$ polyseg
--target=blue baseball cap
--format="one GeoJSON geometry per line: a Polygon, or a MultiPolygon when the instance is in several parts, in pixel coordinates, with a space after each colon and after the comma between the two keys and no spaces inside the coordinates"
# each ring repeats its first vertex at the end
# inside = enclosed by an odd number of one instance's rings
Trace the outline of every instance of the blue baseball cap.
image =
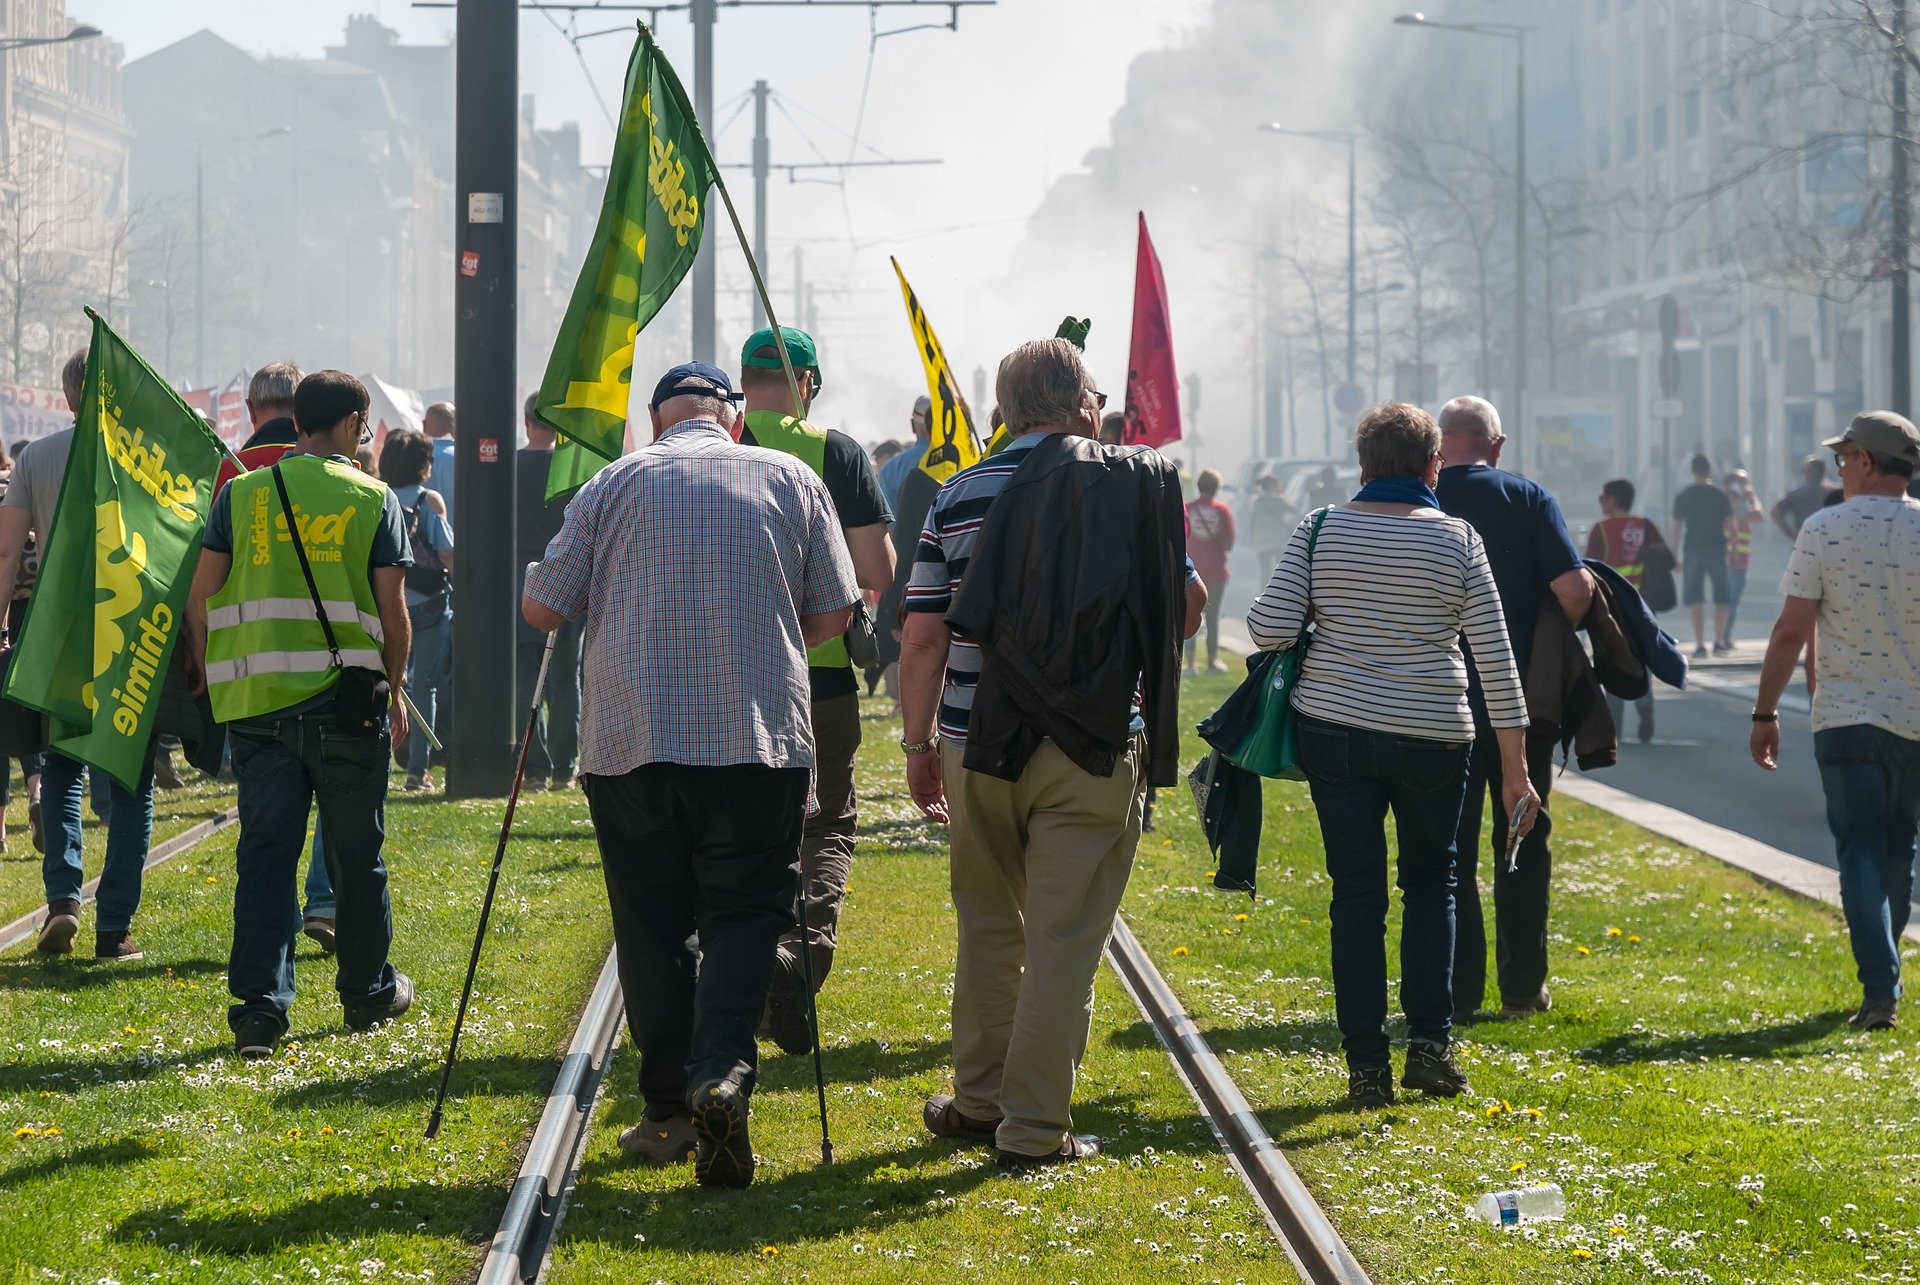
{"type": "Polygon", "coordinates": [[[682,395],[716,396],[729,401],[738,401],[741,397],[734,389],[727,373],[716,366],[699,362],[689,362],[672,367],[657,383],[648,406],[656,410],[667,401],[682,395]]]}

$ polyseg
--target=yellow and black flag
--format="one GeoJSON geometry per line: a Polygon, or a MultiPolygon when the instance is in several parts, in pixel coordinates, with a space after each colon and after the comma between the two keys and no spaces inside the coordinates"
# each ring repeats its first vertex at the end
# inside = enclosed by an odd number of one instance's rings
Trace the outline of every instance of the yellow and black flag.
{"type": "Polygon", "coordinates": [[[957,472],[979,461],[984,455],[968,409],[959,392],[960,386],[926,315],[896,260],[890,260],[898,276],[915,341],[924,366],[932,405],[929,442],[919,467],[937,482],[944,483],[957,472]]]}

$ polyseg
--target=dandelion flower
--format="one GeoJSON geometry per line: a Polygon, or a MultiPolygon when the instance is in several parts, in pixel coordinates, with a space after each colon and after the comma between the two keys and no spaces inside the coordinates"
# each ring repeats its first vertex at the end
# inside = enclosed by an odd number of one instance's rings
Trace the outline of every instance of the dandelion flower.
{"type": "Polygon", "coordinates": [[[1610,1234],[1616,1237],[1625,1238],[1629,1233],[1626,1227],[1617,1225],[1610,1227],[1610,1234]]]}
{"type": "Polygon", "coordinates": [[[56,1137],[61,1136],[61,1130],[56,1126],[50,1125],[41,1130],[40,1136],[45,1137],[56,1137]]]}
{"type": "Polygon", "coordinates": [[[1606,930],[1606,936],[1610,938],[1620,938],[1623,934],[1623,930],[1617,927],[1610,926],[1606,930]]]}
{"type": "Polygon", "coordinates": [[[1578,1260],[1583,1261],[1590,1260],[1593,1256],[1592,1251],[1584,1247],[1576,1247],[1572,1252],[1573,1257],[1578,1260]]]}
{"type": "Polygon", "coordinates": [[[21,1140],[31,1138],[38,1135],[38,1130],[30,1126],[22,1126],[13,1130],[13,1137],[17,1140],[21,1140]]]}
{"type": "Polygon", "coordinates": [[[1163,847],[1169,847],[1173,846],[1173,841],[1170,837],[1161,841],[1163,847]]]}
{"type": "Polygon", "coordinates": [[[1235,922],[1244,923],[1249,921],[1249,915],[1245,913],[1238,913],[1234,916],[1235,922]]]}
{"type": "Polygon", "coordinates": [[[286,1132],[286,1137],[291,1140],[298,1140],[303,1136],[302,1131],[298,1126],[288,1128],[286,1132]]]}
{"type": "Polygon", "coordinates": [[[1576,947],[1577,954],[1584,956],[1588,956],[1592,953],[1589,947],[1582,945],[1576,947]]]}
{"type": "Polygon", "coordinates": [[[136,1028],[132,1025],[128,1025],[123,1028],[123,1033],[127,1035],[133,1035],[137,1034],[136,1028]]]}
{"type": "Polygon", "coordinates": [[[1527,1163],[1523,1161],[1519,1161],[1510,1166],[1510,1172],[1517,1174],[1523,1173],[1527,1167],[1527,1163]]]}
{"type": "Polygon", "coordinates": [[[1544,1112],[1540,1109],[1536,1107],[1530,1107],[1525,1109],[1525,1114],[1534,1119],[1540,1119],[1544,1118],[1544,1112]]]}
{"type": "Polygon", "coordinates": [[[760,1253],[763,1258],[771,1258],[778,1255],[779,1251],[776,1246],[769,1244],[761,1247],[760,1253]]]}
{"type": "Polygon", "coordinates": [[[1190,950],[1187,946],[1181,945],[1174,948],[1171,954],[1175,957],[1184,957],[1190,954],[1190,950]]]}
{"type": "Polygon", "coordinates": [[[330,1125],[322,1127],[319,1132],[320,1136],[327,1137],[334,1136],[336,1132],[335,1128],[330,1125]]]}
{"type": "Polygon", "coordinates": [[[1636,934],[1631,934],[1625,939],[1630,943],[1638,943],[1642,940],[1640,936],[1636,934]]]}
{"type": "Polygon", "coordinates": [[[209,875],[205,877],[205,883],[209,885],[217,885],[218,881],[216,876],[209,875]]]}

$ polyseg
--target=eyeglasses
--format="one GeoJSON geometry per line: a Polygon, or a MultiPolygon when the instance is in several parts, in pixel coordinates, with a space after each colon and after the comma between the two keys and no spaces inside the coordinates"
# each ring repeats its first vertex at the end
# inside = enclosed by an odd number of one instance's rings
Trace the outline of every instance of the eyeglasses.
{"type": "Polygon", "coordinates": [[[371,423],[370,413],[364,411],[360,413],[361,424],[359,438],[359,445],[364,446],[370,445],[374,437],[374,429],[371,423]]]}
{"type": "Polygon", "coordinates": [[[1106,394],[1097,390],[1089,390],[1090,394],[1093,398],[1095,402],[1097,410],[1104,411],[1109,399],[1106,394]]]}

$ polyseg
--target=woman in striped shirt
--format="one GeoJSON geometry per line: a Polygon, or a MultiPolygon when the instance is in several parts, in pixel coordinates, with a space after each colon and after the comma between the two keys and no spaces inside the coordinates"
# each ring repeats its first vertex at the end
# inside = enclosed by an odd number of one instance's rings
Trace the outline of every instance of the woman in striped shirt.
{"type": "Polygon", "coordinates": [[[1370,412],[1355,432],[1363,487],[1352,502],[1317,511],[1302,522],[1247,619],[1255,644],[1273,651],[1296,645],[1309,619],[1314,627],[1293,697],[1299,753],[1320,822],[1333,889],[1330,914],[1336,1011],[1349,1067],[1349,1100],[1360,1107],[1392,1103],[1393,1079],[1386,1025],[1387,811],[1394,814],[1399,843],[1398,882],[1404,902],[1401,950],[1402,1000],[1411,1035],[1402,1087],[1451,1096],[1469,1088],[1451,1055],[1451,983],[1456,875],[1455,831],[1462,808],[1474,732],[1461,634],[1473,650],[1501,751],[1505,811],[1528,807],[1519,832],[1530,831],[1539,804],[1527,778],[1524,748],[1525,704],[1496,589],[1479,536],[1466,522],[1442,514],[1432,489],[1442,462],[1439,429],[1425,410],[1389,403],[1370,412]]]}

